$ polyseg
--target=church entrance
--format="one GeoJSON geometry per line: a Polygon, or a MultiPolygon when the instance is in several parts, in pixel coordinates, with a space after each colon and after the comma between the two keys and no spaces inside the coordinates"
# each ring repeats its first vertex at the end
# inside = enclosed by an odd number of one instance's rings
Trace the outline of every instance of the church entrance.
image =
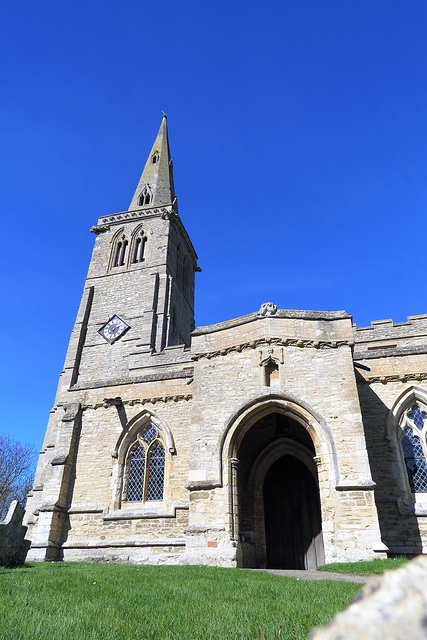
{"type": "Polygon", "coordinates": [[[313,569],[324,563],[321,513],[314,444],[305,426],[291,416],[277,411],[264,415],[242,434],[234,449],[233,466],[234,488],[232,492],[235,497],[232,507],[235,531],[238,535],[239,553],[239,565],[243,567],[297,569],[313,569]]]}
{"type": "Polygon", "coordinates": [[[284,455],[271,466],[265,478],[263,490],[267,567],[285,569],[314,569],[318,566],[319,554],[323,558],[323,552],[321,536],[321,521],[320,506],[317,487],[313,476],[303,462],[290,455],[284,455]]]}

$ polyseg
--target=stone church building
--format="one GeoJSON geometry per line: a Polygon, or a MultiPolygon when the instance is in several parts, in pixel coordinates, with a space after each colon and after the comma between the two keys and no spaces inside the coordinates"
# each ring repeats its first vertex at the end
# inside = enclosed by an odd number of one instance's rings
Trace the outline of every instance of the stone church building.
{"type": "Polygon", "coordinates": [[[243,567],[313,568],[323,563],[427,552],[427,315],[409,317],[406,322],[376,321],[367,327],[356,328],[347,312],[284,310],[268,302],[252,314],[208,326],[194,328],[194,283],[198,257],[178,213],[165,116],[128,210],[99,218],[93,230],[95,244],[84,289],[28,503],[25,517],[31,544],[28,560],[96,560],[159,564],[191,563],[243,567]]]}

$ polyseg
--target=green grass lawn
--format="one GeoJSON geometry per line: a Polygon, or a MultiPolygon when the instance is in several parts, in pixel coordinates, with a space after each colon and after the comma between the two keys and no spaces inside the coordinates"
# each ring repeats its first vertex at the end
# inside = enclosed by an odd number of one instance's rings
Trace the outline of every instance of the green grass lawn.
{"type": "Polygon", "coordinates": [[[108,564],[64,563],[39,563],[16,569],[0,569],[0,640],[45,640],[93,639],[142,640],[253,639],[257,637],[304,640],[313,627],[324,624],[353,600],[361,585],[328,581],[314,582],[281,577],[262,572],[189,566],[167,567],[108,564]]]}
{"type": "Polygon", "coordinates": [[[387,570],[395,569],[410,561],[404,557],[396,557],[398,558],[381,559],[377,559],[370,561],[363,561],[351,563],[331,563],[318,568],[319,571],[330,571],[340,573],[346,573],[358,575],[375,575],[382,574],[387,570]]]}

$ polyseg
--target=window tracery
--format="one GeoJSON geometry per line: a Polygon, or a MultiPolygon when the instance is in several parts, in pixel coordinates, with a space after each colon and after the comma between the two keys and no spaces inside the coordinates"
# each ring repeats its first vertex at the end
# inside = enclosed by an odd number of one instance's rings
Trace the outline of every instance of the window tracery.
{"type": "Polygon", "coordinates": [[[410,486],[413,493],[427,493],[427,462],[426,458],[427,446],[427,411],[423,410],[417,404],[413,404],[404,412],[401,422],[401,428],[403,432],[401,443],[406,469],[410,486]]]}
{"type": "Polygon", "coordinates": [[[159,501],[163,499],[165,464],[165,448],[160,438],[159,432],[151,422],[144,429],[138,432],[136,438],[130,447],[125,470],[125,475],[124,499],[128,502],[159,501]]]}

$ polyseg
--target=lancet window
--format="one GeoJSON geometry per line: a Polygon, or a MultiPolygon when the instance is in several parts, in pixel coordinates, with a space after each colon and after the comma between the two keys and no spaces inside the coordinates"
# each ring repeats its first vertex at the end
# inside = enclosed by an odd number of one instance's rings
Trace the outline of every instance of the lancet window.
{"type": "Polygon", "coordinates": [[[417,404],[413,404],[404,414],[402,418],[401,425],[403,436],[401,443],[407,474],[412,493],[427,493],[427,462],[426,458],[427,450],[427,412],[425,408],[421,408],[417,404]]]}
{"type": "Polygon", "coordinates": [[[157,163],[159,159],[159,155],[158,151],[155,151],[152,156],[151,161],[152,159],[152,164],[156,164],[157,163]]]}
{"type": "Polygon", "coordinates": [[[165,449],[158,432],[154,425],[150,422],[143,430],[138,433],[130,448],[126,463],[125,478],[124,499],[128,502],[159,501],[163,499],[165,464],[165,449]]]}
{"type": "Polygon", "coordinates": [[[150,204],[152,197],[151,189],[150,189],[149,185],[146,185],[143,189],[139,197],[139,204],[140,206],[144,206],[150,204]]]}
{"type": "Polygon", "coordinates": [[[142,232],[136,239],[134,245],[132,261],[134,263],[139,263],[145,261],[145,253],[146,243],[147,239],[142,232]]]}
{"type": "Polygon", "coordinates": [[[122,235],[118,241],[115,246],[114,253],[114,257],[113,266],[115,267],[119,266],[123,266],[125,263],[128,245],[128,241],[125,235],[122,235]]]}

